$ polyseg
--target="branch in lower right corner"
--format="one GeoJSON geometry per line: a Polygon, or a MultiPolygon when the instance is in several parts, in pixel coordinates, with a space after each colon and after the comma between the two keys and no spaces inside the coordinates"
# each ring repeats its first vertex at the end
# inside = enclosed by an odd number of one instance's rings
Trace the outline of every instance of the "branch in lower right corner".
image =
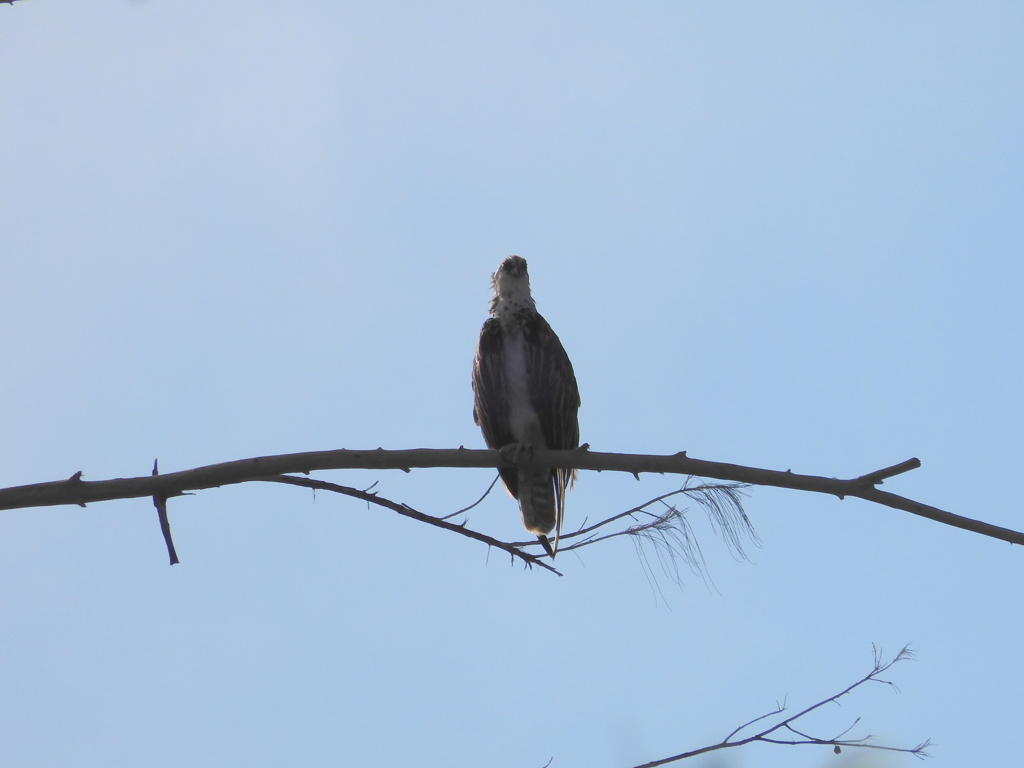
{"type": "Polygon", "coordinates": [[[851,725],[834,737],[817,737],[795,727],[800,719],[829,703],[836,702],[866,683],[873,682],[892,685],[890,681],[878,677],[899,662],[914,658],[909,646],[905,647],[889,661],[883,661],[877,648],[873,645],[874,663],[870,672],[841,691],[780,720],[773,725],[748,736],[735,738],[755,724],[782,714],[786,709],[784,705],[778,707],[773,711],[749,721],[731,731],[721,742],[636,766],[636,768],[653,768],[678,762],[709,752],[738,747],[754,743],[763,743],[784,746],[802,746],[811,745],[832,747],[837,754],[844,748],[869,749],[908,754],[920,758],[929,757],[927,750],[932,744],[929,738],[914,747],[899,747],[871,743],[871,735],[858,738],[845,738],[847,733],[860,722],[858,717],[851,725]]]}

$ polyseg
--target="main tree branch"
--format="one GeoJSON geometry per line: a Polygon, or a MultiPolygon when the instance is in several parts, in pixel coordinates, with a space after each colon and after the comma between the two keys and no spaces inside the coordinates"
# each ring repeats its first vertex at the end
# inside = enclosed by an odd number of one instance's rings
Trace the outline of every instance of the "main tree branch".
{"type": "MultiPolygon", "coordinates": [[[[79,472],[66,480],[0,489],[0,510],[68,504],[84,505],[90,502],[139,497],[169,498],[196,490],[265,479],[284,474],[305,474],[319,470],[356,469],[403,469],[440,467],[461,468],[497,468],[514,466],[511,459],[497,450],[459,449],[368,450],[337,450],[268,456],[221,463],[173,473],[98,481],[83,481],[79,472]]],[[[585,446],[573,451],[536,450],[529,460],[532,464],[584,470],[628,472],[637,476],[641,473],[679,474],[828,494],[841,498],[852,496],[921,516],[952,526],[1016,544],[1024,544],[1024,533],[964,517],[876,488],[884,480],[921,466],[916,458],[851,479],[837,479],[689,458],[684,451],[673,455],[622,454],[593,452],[585,446]]]]}

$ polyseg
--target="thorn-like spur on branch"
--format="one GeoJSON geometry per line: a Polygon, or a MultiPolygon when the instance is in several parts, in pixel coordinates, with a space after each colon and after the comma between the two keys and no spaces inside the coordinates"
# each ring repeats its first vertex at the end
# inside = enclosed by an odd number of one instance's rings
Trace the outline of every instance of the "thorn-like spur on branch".
{"type": "Polygon", "coordinates": [[[446,518],[435,517],[418,511],[406,505],[391,501],[376,494],[332,483],[306,478],[286,475],[258,478],[265,482],[274,482],[333,492],[349,496],[386,508],[404,516],[450,531],[457,533],[509,553],[513,559],[520,559],[528,566],[538,566],[561,576],[559,571],[536,556],[524,551],[516,545],[504,542],[468,528],[463,524],[450,523],[446,518]]]}
{"type": "MultiPolygon", "coordinates": [[[[433,467],[474,468],[511,467],[511,460],[496,450],[457,449],[371,450],[340,450],[290,454],[246,459],[156,476],[86,482],[78,475],[68,480],[9,488],[0,490],[0,510],[66,504],[78,504],[115,499],[160,496],[167,498],[189,491],[263,479],[277,475],[307,474],[317,470],[346,469],[408,469],[433,467]]],[[[829,494],[842,498],[853,496],[1014,544],[1024,544],[1024,533],[963,517],[876,488],[883,480],[921,465],[917,458],[852,479],[836,479],[694,459],[681,452],[674,455],[654,455],[601,453],[582,448],[570,451],[535,450],[528,460],[533,465],[583,470],[681,474],[756,485],[763,485],[829,494]]]]}
{"type": "Polygon", "coordinates": [[[643,764],[635,768],[654,768],[711,752],[759,742],[789,746],[808,745],[830,746],[837,754],[844,748],[872,749],[910,754],[920,758],[928,757],[927,749],[932,745],[929,738],[915,747],[899,747],[870,743],[873,737],[869,735],[859,738],[845,738],[847,733],[859,723],[859,718],[850,726],[834,737],[817,737],[800,730],[796,725],[797,721],[827,704],[836,702],[865,683],[874,682],[892,686],[890,682],[879,677],[898,662],[914,658],[909,646],[904,648],[888,662],[883,661],[879,650],[873,645],[874,663],[872,670],[866,675],[841,691],[775,723],[769,727],[744,737],[739,736],[756,724],[783,714],[786,710],[785,704],[780,705],[774,710],[751,720],[737,727],[718,743],[643,764]]]}

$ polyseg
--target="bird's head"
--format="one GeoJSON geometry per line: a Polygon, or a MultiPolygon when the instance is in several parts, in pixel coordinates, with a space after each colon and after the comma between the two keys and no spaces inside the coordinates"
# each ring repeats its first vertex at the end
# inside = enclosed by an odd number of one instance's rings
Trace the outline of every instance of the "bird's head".
{"type": "Polygon", "coordinates": [[[495,317],[522,309],[535,309],[535,304],[531,296],[526,260],[519,256],[513,255],[504,260],[492,277],[494,295],[491,304],[491,314],[495,317]]]}

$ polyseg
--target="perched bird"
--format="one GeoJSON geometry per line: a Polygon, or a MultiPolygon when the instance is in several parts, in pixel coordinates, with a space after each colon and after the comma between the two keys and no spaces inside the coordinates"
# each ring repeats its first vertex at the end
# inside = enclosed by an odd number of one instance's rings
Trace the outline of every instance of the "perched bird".
{"type": "MultiPolygon", "coordinates": [[[[531,294],[526,259],[513,255],[505,259],[493,275],[493,297],[490,308],[491,316],[482,327],[473,367],[474,420],[481,427],[486,444],[494,450],[514,445],[518,457],[522,451],[543,448],[554,450],[574,449],[579,446],[578,410],[580,399],[572,365],[557,336],[537,310],[531,294]]],[[[500,476],[511,495],[518,500],[525,528],[536,535],[550,556],[555,557],[563,519],[566,487],[575,479],[575,471],[566,469],[522,469],[514,467],[499,469],[500,476]],[[556,532],[553,548],[547,536],[553,528],[556,532]]]]}

